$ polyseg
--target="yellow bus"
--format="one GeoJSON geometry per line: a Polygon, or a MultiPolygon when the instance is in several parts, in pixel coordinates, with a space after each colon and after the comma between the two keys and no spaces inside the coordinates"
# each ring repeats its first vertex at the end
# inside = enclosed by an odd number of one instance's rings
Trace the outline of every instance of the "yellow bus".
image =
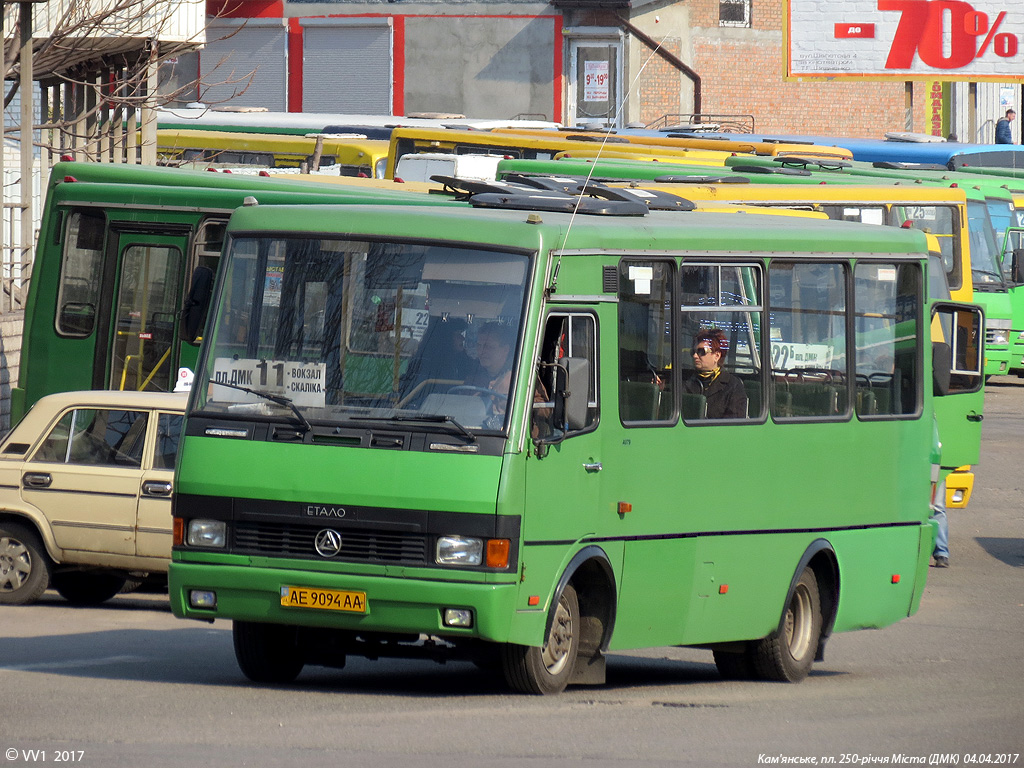
{"type": "MultiPolygon", "coordinates": [[[[387,177],[400,176],[399,163],[404,155],[414,153],[488,154],[511,158],[534,159],[553,159],[557,154],[576,150],[596,150],[601,144],[591,136],[576,134],[564,134],[551,131],[468,131],[443,129],[397,128],[392,131],[386,173],[387,177]]],[[[613,136],[603,145],[605,152],[614,151],[625,156],[645,156],[655,151],[660,155],[701,165],[723,165],[732,152],[679,148],[636,145],[613,136]]]]}
{"type": "Polygon", "coordinates": [[[311,134],[304,136],[277,134],[233,132],[192,129],[158,129],[157,134],[158,164],[178,166],[205,164],[256,166],[266,168],[306,168],[340,166],[340,175],[382,178],[387,157],[388,142],[384,140],[372,140],[358,134],[311,134]]]}
{"type": "Polygon", "coordinates": [[[798,155],[806,157],[829,158],[848,161],[853,158],[852,151],[842,147],[804,143],[792,143],[769,141],[739,141],[679,135],[647,130],[638,130],[634,133],[627,130],[613,133],[545,130],[518,128],[495,128],[492,133],[529,135],[548,134],[598,142],[609,141],[669,149],[703,150],[731,154],[750,154],[766,156],[798,155]]]}

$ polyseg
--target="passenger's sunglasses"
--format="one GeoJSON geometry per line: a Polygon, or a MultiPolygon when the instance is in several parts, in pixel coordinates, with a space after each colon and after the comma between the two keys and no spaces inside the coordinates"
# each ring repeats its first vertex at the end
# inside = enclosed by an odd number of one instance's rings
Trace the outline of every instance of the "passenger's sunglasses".
{"type": "Polygon", "coordinates": [[[702,358],[708,354],[712,351],[710,348],[704,347],[699,348],[691,348],[691,354],[702,358]]]}

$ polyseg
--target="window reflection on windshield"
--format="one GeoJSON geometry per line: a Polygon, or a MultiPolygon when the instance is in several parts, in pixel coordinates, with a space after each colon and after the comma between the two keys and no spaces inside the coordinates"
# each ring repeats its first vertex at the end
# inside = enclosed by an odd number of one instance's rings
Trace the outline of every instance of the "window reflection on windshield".
{"type": "Polygon", "coordinates": [[[289,409],[236,387],[289,398],[311,422],[332,423],[354,418],[409,418],[448,416],[467,428],[500,429],[504,428],[518,343],[529,263],[526,255],[442,245],[354,241],[323,238],[239,238],[232,241],[214,329],[201,406],[207,411],[247,415],[276,415],[289,409]],[[215,386],[218,380],[237,386],[215,386]]]}

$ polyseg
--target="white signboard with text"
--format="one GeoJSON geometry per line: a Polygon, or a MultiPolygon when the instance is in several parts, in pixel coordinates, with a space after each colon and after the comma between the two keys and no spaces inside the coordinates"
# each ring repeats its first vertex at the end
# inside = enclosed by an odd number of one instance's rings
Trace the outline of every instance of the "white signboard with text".
{"type": "Polygon", "coordinates": [[[228,386],[213,386],[212,399],[230,402],[253,402],[253,396],[236,387],[242,387],[273,395],[282,395],[292,400],[295,405],[324,407],[326,399],[326,365],[321,362],[304,363],[285,361],[226,358],[216,358],[214,366],[214,382],[225,382],[228,386]]]}
{"type": "Polygon", "coordinates": [[[877,77],[903,79],[1024,81],[1024,2],[1017,0],[850,0],[840,3],[815,0],[785,0],[786,74],[789,78],[812,77],[877,77]]]}

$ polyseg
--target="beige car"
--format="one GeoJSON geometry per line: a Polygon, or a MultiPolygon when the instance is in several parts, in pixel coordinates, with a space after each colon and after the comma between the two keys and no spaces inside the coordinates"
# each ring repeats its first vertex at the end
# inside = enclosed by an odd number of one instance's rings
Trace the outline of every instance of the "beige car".
{"type": "Polygon", "coordinates": [[[41,399],[0,443],[0,604],[16,605],[33,602],[50,586],[66,599],[78,604],[96,604],[108,599],[122,589],[128,579],[141,573],[164,574],[168,570],[172,536],[171,503],[174,465],[187,395],[143,392],[90,391],[55,394],[41,399]]]}

